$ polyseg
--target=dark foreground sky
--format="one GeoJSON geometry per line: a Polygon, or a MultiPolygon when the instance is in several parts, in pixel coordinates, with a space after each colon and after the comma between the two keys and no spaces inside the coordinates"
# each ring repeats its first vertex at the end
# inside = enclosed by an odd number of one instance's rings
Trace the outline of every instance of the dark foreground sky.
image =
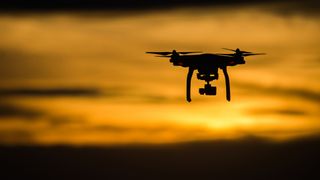
{"type": "MultiPolygon", "coordinates": [[[[219,5],[235,6],[238,5],[250,5],[274,3],[289,2],[289,1],[283,0],[278,1],[274,0],[267,1],[247,0],[232,0],[228,1],[216,0],[212,1],[206,0],[158,0],[151,1],[147,0],[121,0],[117,1],[107,0],[67,0],[69,1],[61,0],[44,1],[38,0],[31,0],[27,1],[21,0],[5,0],[1,2],[1,9],[17,9],[26,10],[30,9],[30,11],[34,10],[49,9],[85,9],[104,9],[108,10],[119,9],[129,10],[140,9],[147,9],[164,8],[166,7],[170,9],[172,8],[190,6],[219,5]]],[[[309,5],[310,2],[315,3],[318,1],[312,0],[308,0],[301,4],[309,5]]],[[[291,1],[291,2],[295,3],[300,1],[291,1]]]]}
{"type": "Polygon", "coordinates": [[[265,6],[274,5],[281,5],[280,10],[284,13],[293,12],[306,13],[310,14],[319,12],[318,10],[320,5],[319,1],[315,0],[307,0],[303,1],[295,0],[270,0],[266,1],[252,0],[231,0],[227,1],[219,0],[152,0],[154,1],[146,0],[121,0],[117,1],[111,0],[67,0],[69,1],[61,0],[53,0],[49,1],[37,0],[4,0],[0,2],[0,11],[5,12],[21,11],[34,12],[59,11],[69,10],[82,11],[82,10],[89,11],[101,10],[112,11],[116,10],[129,11],[154,10],[161,9],[168,9],[170,10],[178,8],[191,7],[205,7],[210,6],[218,8],[225,7],[237,7],[252,6],[261,5],[265,6]]]}
{"type": "Polygon", "coordinates": [[[276,143],[254,138],[246,138],[236,141],[217,141],[148,146],[141,145],[108,147],[69,147],[65,146],[47,147],[0,147],[1,173],[2,178],[9,179],[22,179],[26,178],[37,179],[160,179],[253,179],[267,180],[272,179],[317,179],[320,177],[318,171],[320,156],[318,152],[320,151],[320,140],[318,136],[313,138],[303,139],[282,143],[276,143]]]}

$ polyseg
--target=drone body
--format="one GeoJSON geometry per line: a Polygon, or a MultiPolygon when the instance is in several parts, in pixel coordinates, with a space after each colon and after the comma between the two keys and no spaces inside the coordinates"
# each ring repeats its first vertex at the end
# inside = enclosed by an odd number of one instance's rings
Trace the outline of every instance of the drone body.
{"type": "Polygon", "coordinates": [[[227,66],[234,66],[240,64],[245,64],[244,56],[261,55],[265,53],[255,53],[244,51],[238,49],[234,50],[230,49],[226,49],[236,52],[231,54],[208,53],[194,52],[178,52],[174,50],[171,52],[145,52],[147,53],[159,55],[156,57],[165,57],[170,58],[170,62],[175,66],[189,67],[189,70],[187,76],[186,98],[188,102],[191,102],[191,97],[190,93],[191,85],[191,79],[194,71],[198,70],[197,77],[200,80],[204,80],[206,83],[204,87],[199,89],[199,93],[202,95],[216,95],[216,87],[211,86],[210,82],[219,78],[218,69],[222,69],[224,74],[226,85],[226,98],[229,102],[231,100],[230,89],[230,84],[229,77],[227,71],[227,66]]]}

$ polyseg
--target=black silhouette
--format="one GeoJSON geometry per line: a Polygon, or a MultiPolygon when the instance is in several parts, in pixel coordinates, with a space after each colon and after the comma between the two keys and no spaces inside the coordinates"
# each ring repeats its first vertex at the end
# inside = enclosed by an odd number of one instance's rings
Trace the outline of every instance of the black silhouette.
{"type": "Polygon", "coordinates": [[[147,53],[159,55],[155,57],[169,57],[174,66],[188,67],[189,69],[187,76],[186,94],[186,98],[189,103],[191,100],[190,90],[191,86],[191,80],[194,70],[198,70],[197,77],[200,81],[201,80],[207,81],[204,87],[199,89],[199,93],[202,95],[216,95],[216,87],[211,86],[210,81],[217,80],[219,76],[218,73],[218,68],[222,69],[224,74],[226,85],[226,98],[229,102],[231,100],[230,89],[230,82],[229,77],[227,71],[227,66],[234,66],[240,64],[245,64],[244,56],[260,55],[264,55],[266,53],[257,53],[242,51],[238,48],[235,50],[226,48],[222,48],[236,53],[229,54],[213,53],[189,52],[177,52],[175,49],[171,52],[145,52],[147,53]]]}

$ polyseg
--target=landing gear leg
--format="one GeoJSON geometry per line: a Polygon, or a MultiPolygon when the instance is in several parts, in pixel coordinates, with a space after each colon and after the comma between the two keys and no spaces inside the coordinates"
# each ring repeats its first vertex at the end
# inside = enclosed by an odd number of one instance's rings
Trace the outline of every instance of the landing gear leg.
{"type": "Polygon", "coordinates": [[[191,81],[194,69],[191,67],[189,67],[189,70],[187,75],[187,79],[186,92],[186,98],[188,102],[191,102],[191,95],[190,91],[191,87],[191,81]]]}
{"type": "Polygon", "coordinates": [[[229,102],[231,100],[230,89],[230,84],[229,77],[227,71],[227,67],[223,67],[222,69],[225,77],[226,89],[226,98],[229,102]]]}

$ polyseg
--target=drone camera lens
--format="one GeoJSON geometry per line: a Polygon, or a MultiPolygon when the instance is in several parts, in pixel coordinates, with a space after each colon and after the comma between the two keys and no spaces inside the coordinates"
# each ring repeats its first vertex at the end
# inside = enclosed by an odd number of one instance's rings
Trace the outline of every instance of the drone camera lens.
{"type": "Polygon", "coordinates": [[[205,90],[206,91],[206,95],[216,95],[216,87],[206,87],[205,90]]]}
{"type": "Polygon", "coordinates": [[[210,87],[212,86],[208,87],[208,86],[204,88],[199,88],[199,93],[202,95],[216,95],[216,87],[210,87]]]}

